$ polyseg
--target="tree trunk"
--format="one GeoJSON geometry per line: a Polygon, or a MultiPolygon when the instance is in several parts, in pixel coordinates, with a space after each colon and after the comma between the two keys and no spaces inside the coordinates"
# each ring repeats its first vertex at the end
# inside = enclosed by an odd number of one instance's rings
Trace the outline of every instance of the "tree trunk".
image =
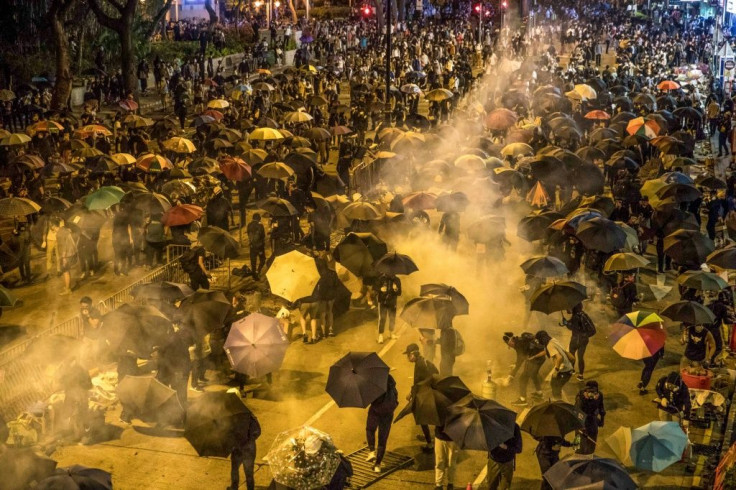
{"type": "Polygon", "coordinates": [[[397,20],[400,22],[404,22],[405,18],[406,10],[406,1],[404,0],[397,0],[396,2],[398,10],[398,15],[397,20]]]}
{"type": "MultiPolygon", "coordinates": [[[[169,11],[172,4],[174,0],[166,0],[164,4],[160,10],[156,14],[153,19],[148,31],[145,36],[145,38],[149,43],[160,26],[164,18],[169,11]]],[[[166,36],[162,36],[163,39],[166,36]]],[[[165,35],[165,28],[164,33],[165,35]]]]}
{"type": "Polygon", "coordinates": [[[214,29],[214,26],[217,24],[218,20],[217,14],[213,7],[212,8],[211,0],[205,0],[205,8],[209,15],[209,23],[208,30],[211,34],[214,29]]]}
{"type": "Polygon", "coordinates": [[[298,19],[296,11],[293,0],[288,0],[288,6],[291,13],[292,18],[292,22],[295,26],[296,25],[298,21],[298,19]]]}
{"type": "Polygon", "coordinates": [[[132,29],[129,26],[118,31],[121,46],[120,59],[124,89],[126,93],[122,97],[126,97],[128,93],[137,93],[136,62],[133,41],[132,29]]]}
{"type": "Polygon", "coordinates": [[[55,51],[56,73],[56,80],[53,91],[51,103],[51,110],[59,111],[66,108],[71,93],[73,80],[71,72],[69,46],[68,38],[65,31],[63,23],[64,10],[56,9],[51,19],[51,24],[55,51]]]}
{"type": "Polygon", "coordinates": [[[374,3],[376,11],[376,19],[379,32],[382,30],[385,25],[385,14],[382,0],[374,0],[374,3]]]}

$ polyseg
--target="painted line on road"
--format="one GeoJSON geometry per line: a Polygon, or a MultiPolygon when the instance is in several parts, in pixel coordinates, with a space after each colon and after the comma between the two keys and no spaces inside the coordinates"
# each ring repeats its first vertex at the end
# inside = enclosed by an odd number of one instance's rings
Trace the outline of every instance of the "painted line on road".
{"type": "MultiPolygon", "coordinates": [[[[311,426],[325,414],[331,408],[337,404],[333,401],[335,400],[330,400],[314,414],[303,424],[306,426],[311,426]]],[[[383,358],[386,353],[395,345],[398,339],[390,339],[384,346],[378,354],[379,357],[383,358]]],[[[408,327],[406,324],[397,331],[397,335],[400,337],[408,327]]]]}

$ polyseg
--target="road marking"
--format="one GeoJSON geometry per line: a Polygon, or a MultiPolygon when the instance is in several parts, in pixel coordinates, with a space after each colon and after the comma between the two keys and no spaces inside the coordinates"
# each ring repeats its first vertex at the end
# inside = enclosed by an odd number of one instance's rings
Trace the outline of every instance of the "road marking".
{"type": "MultiPolygon", "coordinates": [[[[331,399],[308,419],[303,425],[307,426],[311,426],[318,420],[331,408],[337,404],[331,399]]],[[[383,358],[388,351],[395,345],[398,339],[390,339],[390,337],[388,341],[384,346],[378,354],[379,357],[383,358]]],[[[397,330],[397,335],[400,337],[404,332],[407,329],[408,325],[406,324],[397,330]]]]}

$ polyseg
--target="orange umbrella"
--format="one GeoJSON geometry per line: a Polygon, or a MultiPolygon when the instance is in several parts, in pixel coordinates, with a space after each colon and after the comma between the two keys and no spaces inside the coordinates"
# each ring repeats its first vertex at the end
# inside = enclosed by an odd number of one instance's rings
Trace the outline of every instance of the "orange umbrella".
{"type": "Polygon", "coordinates": [[[529,202],[532,206],[543,207],[547,206],[549,202],[549,197],[547,193],[542,186],[540,182],[537,183],[529,192],[526,197],[527,202],[529,202]]]}
{"type": "Polygon", "coordinates": [[[159,172],[167,168],[172,169],[173,165],[169,159],[161,155],[147,153],[138,158],[136,163],[136,167],[146,172],[159,172]]]}
{"type": "Polygon", "coordinates": [[[239,158],[235,157],[226,157],[221,159],[219,163],[221,172],[229,179],[236,181],[243,181],[251,178],[252,171],[250,166],[246,162],[239,158]]]}
{"type": "Polygon", "coordinates": [[[680,88],[680,86],[677,82],[670,80],[666,80],[661,82],[657,85],[657,89],[665,91],[676,90],[680,88]]]}
{"type": "Polygon", "coordinates": [[[594,110],[589,112],[584,116],[586,119],[593,120],[606,120],[610,119],[611,115],[606,112],[602,110],[594,110]]]}

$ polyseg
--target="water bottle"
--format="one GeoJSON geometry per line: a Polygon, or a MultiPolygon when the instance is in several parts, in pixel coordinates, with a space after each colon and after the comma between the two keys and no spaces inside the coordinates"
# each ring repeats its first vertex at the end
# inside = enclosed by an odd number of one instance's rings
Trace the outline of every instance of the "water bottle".
{"type": "Polygon", "coordinates": [[[494,399],[496,395],[496,391],[497,387],[496,383],[492,380],[492,361],[488,360],[486,364],[486,377],[482,384],[482,388],[481,393],[482,397],[488,399],[494,399]]]}

